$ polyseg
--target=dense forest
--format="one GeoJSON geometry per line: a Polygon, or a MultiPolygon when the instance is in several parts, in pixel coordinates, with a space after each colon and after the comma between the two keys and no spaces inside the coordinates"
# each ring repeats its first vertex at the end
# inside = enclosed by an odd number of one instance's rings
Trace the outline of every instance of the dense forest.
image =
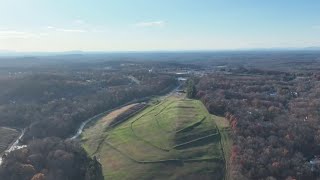
{"type": "Polygon", "coordinates": [[[234,142],[232,149],[231,160],[231,174],[233,179],[314,179],[319,178],[319,164],[312,165],[308,162],[320,154],[320,131],[319,114],[320,93],[319,89],[320,85],[320,74],[315,72],[284,72],[272,70],[251,69],[241,67],[233,69],[228,72],[221,72],[211,73],[197,79],[197,93],[196,97],[202,100],[211,113],[224,116],[228,119],[231,125],[234,142]]]}
{"type": "Polygon", "coordinates": [[[176,78],[172,75],[149,72],[149,67],[138,64],[129,63],[122,61],[117,63],[111,62],[101,64],[93,63],[84,65],[80,63],[62,65],[62,63],[49,68],[45,66],[24,68],[20,67],[0,68],[0,126],[26,130],[20,143],[27,145],[27,147],[6,154],[0,167],[0,176],[5,179],[12,180],[43,180],[68,180],[73,179],[82,180],[97,180],[102,179],[100,163],[95,158],[91,159],[78,143],[66,139],[75,134],[81,123],[96,115],[130,102],[137,102],[148,99],[152,96],[167,93],[177,86],[176,78]]]}
{"type": "Polygon", "coordinates": [[[84,150],[76,142],[68,141],[64,141],[58,138],[46,138],[41,140],[36,140],[29,144],[27,148],[14,151],[8,155],[0,169],[0,175],[1,179],[10,180],[68,180],[72,179],[83,180],[103,180],[100,163],[95,158],[93,159],[89,158],[84,150]]]}
{"type": "Polygon", "coordinates": [[[90,72],[72,73],[59,74],[61,73],[48,74],[42,73],[29,75],[16,79],[9,78],[0,80],[1,85],[0,96],[0,125],[22,128],[28,127],[27,133],[24,137],[25,141],[35,138],[41,138],[53,136],[63,138],[70,136],[78,128],[80,123],[95,115],[133,100],[167,92],[174,87],[176,82],[174,78],[166,75],[158,75],[153,73],[139,72],[132,72],[132,74],[140,83],[134,82],[121,72],[98,72],[88,71],[90,72]]]}

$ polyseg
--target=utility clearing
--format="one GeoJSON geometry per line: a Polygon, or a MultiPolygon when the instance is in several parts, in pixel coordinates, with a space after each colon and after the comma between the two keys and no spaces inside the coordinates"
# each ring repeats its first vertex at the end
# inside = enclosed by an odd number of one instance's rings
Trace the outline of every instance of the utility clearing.
{"type": "Polygon", "coordinates": [[[227,163],[225,159],[229,157],[231,142],[228,137],[229,127],[223,118],[210,115],[203,104],[197,100],[187,99],[181,96],[170,96],[161,101],[154,101],[130,116],[125,120],[115,126],[110,127],[111,120],[135,105],[130,105],[119,109],[100,119],[93,124],[84,131],[81,138],[82,145],[91,156],[96,156],[102,165],[105,179],[194,179],[198,178],[203,179],[225,179],[227,175],[227,163]]]}

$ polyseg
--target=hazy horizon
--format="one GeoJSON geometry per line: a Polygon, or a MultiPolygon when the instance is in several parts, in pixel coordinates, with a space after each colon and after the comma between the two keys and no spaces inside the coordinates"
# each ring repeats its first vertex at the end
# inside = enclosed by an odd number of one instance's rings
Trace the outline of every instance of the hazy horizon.
{"type": "Polygon", "coordinates": [[[0,56],[2,56],[8,54],[15,55],[42,54],[49,54],[47,55],[54,54],[100,54],[117,53],[121,54],[122,53],[184,53],[182,52],[189,53],[209,53],[230,52],[271,52],[275,52],[280,51],[278,52],[295,51],[319,51],[320,47],[282,47],[284,48],[278,47],[272,47],[268,48],[250,48],[228,49],[175,49],[153,50],[115,50],[111,51],[105,50],[66,50],[58,51],[60,50],[54,51],[20,51],[12,50],[0,49],[0,56]]]}
{"type": "Polygon", "coordinates": [[[320,2],[315,0],[305,2],[297,0],[287,0],[281,1],[271,0],[266,2],[245,0],[241,1],[229,0],[225,1],[217,0],[196,2],[189,0],[179,0],[173,1],[165,0],[154,2],[143,0],[132,1],[128,0],[110,1],[103,1],[95,0],[86,2],[54,0],[3,0],[0,9],[0,50],[23,52],[52,52],[75,51],[160,51],[204,51],[262,49],[320,47],[320,16],[318,12],[320,2]]]}

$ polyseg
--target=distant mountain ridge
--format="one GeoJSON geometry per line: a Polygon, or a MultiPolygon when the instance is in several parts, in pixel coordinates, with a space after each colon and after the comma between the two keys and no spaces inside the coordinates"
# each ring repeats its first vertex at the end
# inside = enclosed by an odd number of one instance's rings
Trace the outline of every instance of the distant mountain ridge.
{"type": "Polygon", "coordinates": [[[121,53],[148,53],[169,52],[214,52],[235,51],[316,51],[320,50],[320,46],[310,46],[312,47],[294,48],[296,47],[286,48],[256,48],[240,49],[210,50],[168,50],[148,51],[83,51],[79,50],[67,51],[47,52],[23,52],[7,50],[0,50],[0,57],[6,57],[25,56],[55,56],[76,55],[87,55],[85,54],[94,55],[99,55],[103,54],[116,53],[116,54],[121,53]]]}
{"type": "Polygon", "coordinates": [[[86,54],[86,52],[76,50],[74,51],[69,51],[53,52],[22,52],[6,50],[0,50],[0,56],[43,56],[60,55],[65,55],[82,54],[86,54]]]}

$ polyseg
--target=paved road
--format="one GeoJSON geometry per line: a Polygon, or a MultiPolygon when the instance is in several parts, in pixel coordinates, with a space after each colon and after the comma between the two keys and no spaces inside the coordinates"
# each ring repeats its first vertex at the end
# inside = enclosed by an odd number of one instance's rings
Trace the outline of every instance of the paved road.
{"type": "MultiPolygon", "coordinates": [[[[90,122],[95,119],[103,116],[115,110],[127,105],[134,103],[138,101],[140,101],[144,99],[145,99],[147,98],[142,98],[138,100],[134,100],[130,102],[120,106],[107,111],[103,112],[92,117],[82,123],[77,131],[75,135],[74,135],[70,138],[69,139],[73,140],[78,138],[82,133],[85,126],[90,122]]],[[[178,89],[179,89],[181,85],[179,85],[167,94],[163,96],[163,99],[169,96],[173,93],[178,89]]]]}
{"type": "MultiPolygon", "coordinates": [[[[14,143],[10,146],[9,147],[5,152],[5,154],[7,154],[11,152],[12,151],[26,147],[26,145],[19,145],[19,143],[21,139],[24,135],[26,130],[24,128],[21,132],[20,136],[18,137],[14,143]]],[[[2,163],[2,157],[0,157],[0,166],[2,163]]]]}

